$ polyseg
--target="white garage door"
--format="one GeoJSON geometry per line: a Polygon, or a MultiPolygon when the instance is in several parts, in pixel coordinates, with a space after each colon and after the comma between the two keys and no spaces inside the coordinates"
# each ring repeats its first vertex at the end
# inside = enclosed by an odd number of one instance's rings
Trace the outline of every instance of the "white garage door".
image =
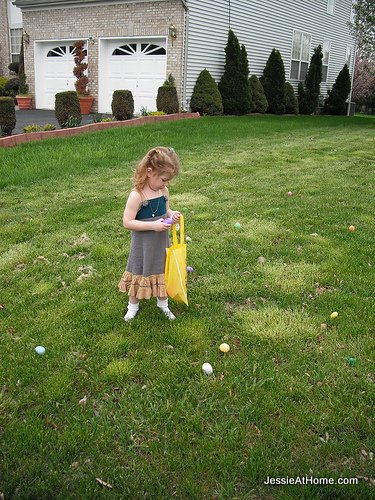
{"type": "Polygon", "coordinates": [[[36,107],[39,109],[54,109],[55,105],[55,94],[67,90],[75,90],[74,82],[77,80],[73,74],[74,62],[74,51],[73,42],[56,41],[54,42],[38,42],[36,45],[36,53],[35,53],[37,72],[36,85],[36,107]]]}
{"type": "Polygon", "coordinates": [[[123,89],[129,90],[133,93],[135,113],[139,113],[142,107],[150,111],[156,110],[156,100],[158,87],[163,84],[166,78],[166,39],[141,39],[137,40],[131,39],[101,40],[99,82],[99,111],[111,113],[111,106],[113,91],[123,89]]]}

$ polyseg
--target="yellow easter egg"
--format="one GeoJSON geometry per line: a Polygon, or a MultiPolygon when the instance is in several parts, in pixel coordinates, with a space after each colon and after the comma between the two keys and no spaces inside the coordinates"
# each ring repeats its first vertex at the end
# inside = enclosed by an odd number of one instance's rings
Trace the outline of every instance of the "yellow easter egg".
{"type": "Polygon", "coordinates": [[[219,349],[221,352],[225,352],[224,353],[229,351],[230,350],[230,346],[226,343],[221,343],[223,344],[220,344],[219,349]]]}
{"type": "Polygon", "coordinates": [[[334,311],[336,312],[332,312],[330,316],[333,320],[334,319],[338,317],[338,312],[334,311]]]}

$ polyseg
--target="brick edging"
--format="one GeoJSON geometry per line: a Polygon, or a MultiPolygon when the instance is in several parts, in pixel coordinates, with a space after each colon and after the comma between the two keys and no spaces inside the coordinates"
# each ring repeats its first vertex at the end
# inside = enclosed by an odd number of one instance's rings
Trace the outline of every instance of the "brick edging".
{"type": "Polygon", "coordinates": [[[134,126],[163,121],[175,121],[184,119],[199,118],[201,114],[197,113],[180,113],[167,115],[147,116],[130,119],[131,120],[93,123],[73,128],[60,129],[51,131],[47,131],[24,133],[0,138],[0,147],[12,147],[22,143],[39,140],[58,137],[65,137],[79,135],[85,132],[91,132],[127,126],[134,126]]]}

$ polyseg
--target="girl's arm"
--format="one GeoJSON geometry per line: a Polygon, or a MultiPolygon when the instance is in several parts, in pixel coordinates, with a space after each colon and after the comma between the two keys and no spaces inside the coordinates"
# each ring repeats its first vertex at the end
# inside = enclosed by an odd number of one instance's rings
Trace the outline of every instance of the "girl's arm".
{"type": "Polygon", "coordinates": [[[144,221],[135,219],[137,213],[139,209],[140,204],[142,201],[140,194],[136,191],[132,191],[129,196],[126,204],[123,216],[123,224],[126,229],[137,231],[144,231],[148,230],[155,231],[159,232],[168,230],[170,226],[163,223],[162,218],[154,221],[144,221]]]}
{"type": "Polygon", "coordinates": [[[167,217],[173,219],[173,222],[177,222],[179,220],[180,216],[181,215],[179,211],[174,211],[170,209],[169,202],[169,192],[167,187],[165,187],[163,191],[163,194],[168,196],[168,200],[166,203],[167,213],[167,217]]]}

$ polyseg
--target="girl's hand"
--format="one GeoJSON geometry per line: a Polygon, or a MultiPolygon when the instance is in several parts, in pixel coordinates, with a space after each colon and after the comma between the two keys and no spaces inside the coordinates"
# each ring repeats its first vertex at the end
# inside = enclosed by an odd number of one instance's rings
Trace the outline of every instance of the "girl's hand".
{"type": "Polygon", "coordinates": [[[181,213],[178,211],[173,211],[171,214],[171,218],[173,219],[173,223],[179,222],[177,221],[180,219],[181,213]]]}
{"type": "Polygon", "coordinates": [[[151,223],[152,225],[152,230],[158,232],[166,231],[166,230],[170,229],[170,225],[165,223],[164,222],[162,219],[159,219],[151,223]]]}

